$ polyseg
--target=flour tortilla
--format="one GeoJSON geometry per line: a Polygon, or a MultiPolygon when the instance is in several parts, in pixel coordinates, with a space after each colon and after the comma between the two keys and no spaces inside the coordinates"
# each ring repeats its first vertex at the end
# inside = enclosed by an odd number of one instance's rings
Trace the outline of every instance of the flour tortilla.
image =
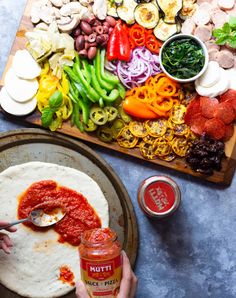
{"type": "MultiPolygon", "coordinates": [[[[65,243],[60,245],[57,240],[59,235],[52,229],[46,232],[35,232],[23,225],[18,225],[18,232],[10,234],[14,244],[11,255],[6,255],[0,249],[0,282],[5,286],[16,293],[25,297],[36,298],[47,298],[58,297],[66,294],[75,288],[66,283],[64,284],[58,279],[59,275],[59,268],[64,265],[69,266],[75,275],[75,282],[80,278],[80,269],[78,252],[78,248],[65,243]]],[[[90,204],[96,211],[100,218],[102,223],[102,227],[107,227],[109,222],[108,204],[98,184],[91,178],[87,175],[77,170],[70,168],[48,163],[36,162],[31,162],[11,167],[0,173],[0,219],[10,221],[17,218],[18,196],[22,193],[33,183],[42,180],[46,180],[50,179],[55,181],[60,185],[68,187],[81,193],[85,196],[90,204]]]]}

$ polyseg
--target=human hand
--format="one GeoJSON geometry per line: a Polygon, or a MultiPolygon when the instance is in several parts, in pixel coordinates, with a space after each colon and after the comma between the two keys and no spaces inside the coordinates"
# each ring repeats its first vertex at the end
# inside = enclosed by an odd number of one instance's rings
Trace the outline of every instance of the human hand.
{"type": "MultiPolygon", "coordinates": [[[[13,245],[11,240],[9,236],[5,233],[0,232],[0,249],[4,249],[3,250],[6,254],[10,254],[11,250],[10,250],[13,245]]],[[[12,227],[14,226],[5,229],[7,230],[5,231],[14,232],[17,230],[16,227],[12,227]]],[[[0,221],[0,228],[5,226],[9,224],[9,223],[4,221],[0,221]]]]}
{"type": "MultiPolygon", "coordinates": [[[[129,260],[125,252],[123,251],[122,253],[123,257],[123,261],[122,278],[120,286],[120,290],[118,295],[117,298],[134,298],[137,286],[138,280],[137,278],[132,270],[129,260]]],[[[87,291],[86,287],[82,281],[80,280],[76,285],[76,297],[79,298],[90,298],[87,291]]]]}

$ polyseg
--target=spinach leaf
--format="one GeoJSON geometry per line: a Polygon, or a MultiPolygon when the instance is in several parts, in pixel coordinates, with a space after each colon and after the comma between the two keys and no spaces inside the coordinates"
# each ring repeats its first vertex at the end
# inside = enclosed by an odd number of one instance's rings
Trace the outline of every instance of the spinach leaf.
{"type": "Polygon", "coordinates": [[[199,44],[194,41],[193,39],[189,38],[183,38],[172,41],[168,44],[164,49],[162,53],[162,63],[168,73],[177,78],[183,79],[187,79],[192,77],[198,74],[204,66],[205,58],[203,51],[199,44]]]}

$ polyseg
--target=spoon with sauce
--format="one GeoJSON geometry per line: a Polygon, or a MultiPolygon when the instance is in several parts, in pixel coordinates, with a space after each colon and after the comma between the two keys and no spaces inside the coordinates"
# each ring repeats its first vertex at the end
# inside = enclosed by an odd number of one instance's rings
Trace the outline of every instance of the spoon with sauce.
{"type": "Polygon", "coordinates": [[[27,221],[33,223],[35,226],[40,227],[48,227],[53,225],[63,219],[66,214],[66,212],[61,208],[54,208],[50,213],[46,213],[42,210],[44,209],[38,209],[32,210],[27,218],[18,220],[10,223],[4,227],[1,227],[0,230],[16,225],[20,223],[27,222],[27,221]]]}

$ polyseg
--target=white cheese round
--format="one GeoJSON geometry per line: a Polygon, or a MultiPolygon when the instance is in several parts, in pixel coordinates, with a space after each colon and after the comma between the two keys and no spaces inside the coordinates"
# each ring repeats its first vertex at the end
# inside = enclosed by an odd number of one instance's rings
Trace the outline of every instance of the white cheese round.
{"type": "Polygon", "coordinates": [[[227,72],[222,68],[220,68],[220,79],[217,83],[210,87],[204,87],[195,83],[195,87],[197,92],[202,96],[206,96],[212,98],[213,98],[224,93],[225,92],[229,89],[230,83],[227,72]]]}
{"type": "Polygon", "coordinates": [[[203,87],[207,87],[207,88],[211,87],[217,83],[220,79],[220,67],[217,61],[210,61],[208,64],[206,71],[203,74],[203,75],[196,80],[196,84],[201,86],[203,87]]]}
{"type": "Polygon", "coordinates": [[[15,73],[13,69],[14,68],[10,68],[6,74],[5,78],[4,85],[8,93],[12,98],[14,100],[18,102],[25,102],[29,100],[34,97],[37,92],[39,84],[38,83],[37,79],[28,80],[22,79],[19,78],[15,73]]]}
{"type": "Polygon", "coordinates": [[[12,67],[15,73],[19,78],[26,79],[33,79],[37,78],[40,74],[41,72],[41,68],[28,51],[24,49],[25,50],[19,50],[16,52],[12,62],[12,67]]]}
{"type": "Polygon", "coordinates": [[[26,102],[22,103],[17,102],[11,98],[9,94],[7,92],[5,87],[3,87],[0,92],[0,104],[3,109],[8,113],[17,116],[24,116],[29,114],[35,110],[37,103],[36,97],[26,102]]]}

